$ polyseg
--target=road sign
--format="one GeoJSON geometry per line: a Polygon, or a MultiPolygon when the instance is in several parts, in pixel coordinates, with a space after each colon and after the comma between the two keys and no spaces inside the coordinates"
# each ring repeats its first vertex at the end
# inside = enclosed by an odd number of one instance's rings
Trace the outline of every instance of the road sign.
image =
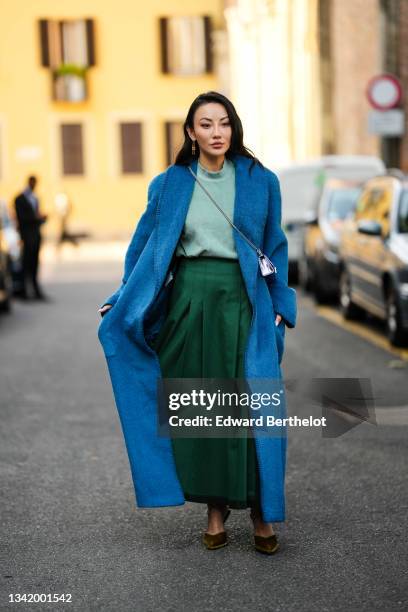
{"type": "Polygon", "coordinates": [[[388,110],[396,107],[400,103],[402,96],[402,88],[399,80],[395,75],[384,73],[374,77],[368,82],[366,93],[368,100],[373,107],[378,110],[388,110]]]}
{"type": "Polygon", "coordinates": [[[375,110],[370,110],[368,114],[368,130],[370,133],[385,136],[402,136],[404,133],[404,111],[400,109],[394,109],[385,111],[375,110]]]}

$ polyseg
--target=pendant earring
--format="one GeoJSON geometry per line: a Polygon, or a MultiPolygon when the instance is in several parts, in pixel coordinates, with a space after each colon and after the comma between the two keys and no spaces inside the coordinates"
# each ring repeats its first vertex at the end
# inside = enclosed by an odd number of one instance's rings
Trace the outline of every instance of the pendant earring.
{"type": "Polygon", "coordinates": [[[194,156],[196,152],[196,150],[195,141],[192,141],[192,155],[194,156]]]}

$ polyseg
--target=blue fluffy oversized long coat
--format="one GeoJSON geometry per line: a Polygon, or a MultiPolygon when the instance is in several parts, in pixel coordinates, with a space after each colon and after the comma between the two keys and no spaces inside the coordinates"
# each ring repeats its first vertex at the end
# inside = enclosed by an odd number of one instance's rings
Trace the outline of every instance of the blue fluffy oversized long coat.
{"type": "MultiPolygon", "coordinates": [[[[172,165],[151,181],[148,191],[148,204],[136,228],[126,254],[121,287],[103,302],[114,305],[103,317],[98,330],[98,336],[104,350],[129,457],[138,507],[180,506],[185,500],[175,467],[171,439],[157,436],[157,378],[162,376],[158,357],[149,343],[152,322],[146,325],[146,316],[156,304],[155,300],[167,277],[168,270],[184,225],[196,180],[186,166],[172,165]]],[[[295,327],[297,310],[295,290],[288,286],[287,239],[281,227],[281,198],[279,182],[275,173],[256,164],[248,173],[252,160],[241,155],[232,157],[236,171],[236,193],[233,221],[249,238],[267,254],[277,268],[277,273],[270,282],[261,276],[256,251],[233,229],[234,238],[239,261],[253,313],[244,359],[245,378],[282,379],[280,365],[284,348],[285,326],[295,327]],[[280,326],[275,326],[276,312],[283,316],[280,326]]],[[[262,513],[265,522],[285,521],[285,495],[286,427],[282,436],[264,436],[254,431],[259,469],[262,513]]],[[[197,159],[191,163],[192,170],[197,171],[197,159]]]]}

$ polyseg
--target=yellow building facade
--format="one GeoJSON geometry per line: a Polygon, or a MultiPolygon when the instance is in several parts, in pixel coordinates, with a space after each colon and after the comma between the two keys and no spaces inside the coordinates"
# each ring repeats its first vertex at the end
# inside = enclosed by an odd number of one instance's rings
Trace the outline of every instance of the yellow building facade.
{"type": "Polygon", "coordinates": [[[39,178],[37,190],[42,210],[50,216],[43,233],[49,237],[57,235],[59,224],[56,202],[64,201],[58,194],[65,194],[73,209],[68,224],[71,230],[85,230],[94,238],[127,238],[145,207],[148,181],[171,163],[171,155],[180,143],[181,124],[193,99],[201,92],[218,88],[217,63],[214,51],[214,41],[223,27],[223,1],[205,0],[169,2],[154,0],[144,3],[127,0],[90,2],[73,0],[58,3],[48,0],[28,3],[24,0],[16,0],[3,8],[0,23],[0,199],[6,200],[13,211],[14,196],[25,187],[28,175],[33,174],[39,178]]]}

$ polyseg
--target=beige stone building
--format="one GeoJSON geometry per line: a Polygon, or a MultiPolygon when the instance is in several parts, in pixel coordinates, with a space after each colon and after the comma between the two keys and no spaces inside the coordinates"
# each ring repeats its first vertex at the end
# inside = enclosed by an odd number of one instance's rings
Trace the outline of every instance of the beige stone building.
{"type": "Polygon", "coordinates": [[[408,145],[407,126],[408,104],[405,97],[402,108],[405,113],[405,133],[398,137],[385,137],[369,132],[368,119],[371,108],[366,95],[366,89],[370,78],[383,72],[390,72],[399,78],[404,92],[408,90],[408,3],[403,0],[225,0],[225,11],[230,61],[230,93],[242,115],[247,130],[249,144],[270,166],[287,164],[326,154],[349,154],[380,155],[387,164],[408,170],[408,145]]]}

